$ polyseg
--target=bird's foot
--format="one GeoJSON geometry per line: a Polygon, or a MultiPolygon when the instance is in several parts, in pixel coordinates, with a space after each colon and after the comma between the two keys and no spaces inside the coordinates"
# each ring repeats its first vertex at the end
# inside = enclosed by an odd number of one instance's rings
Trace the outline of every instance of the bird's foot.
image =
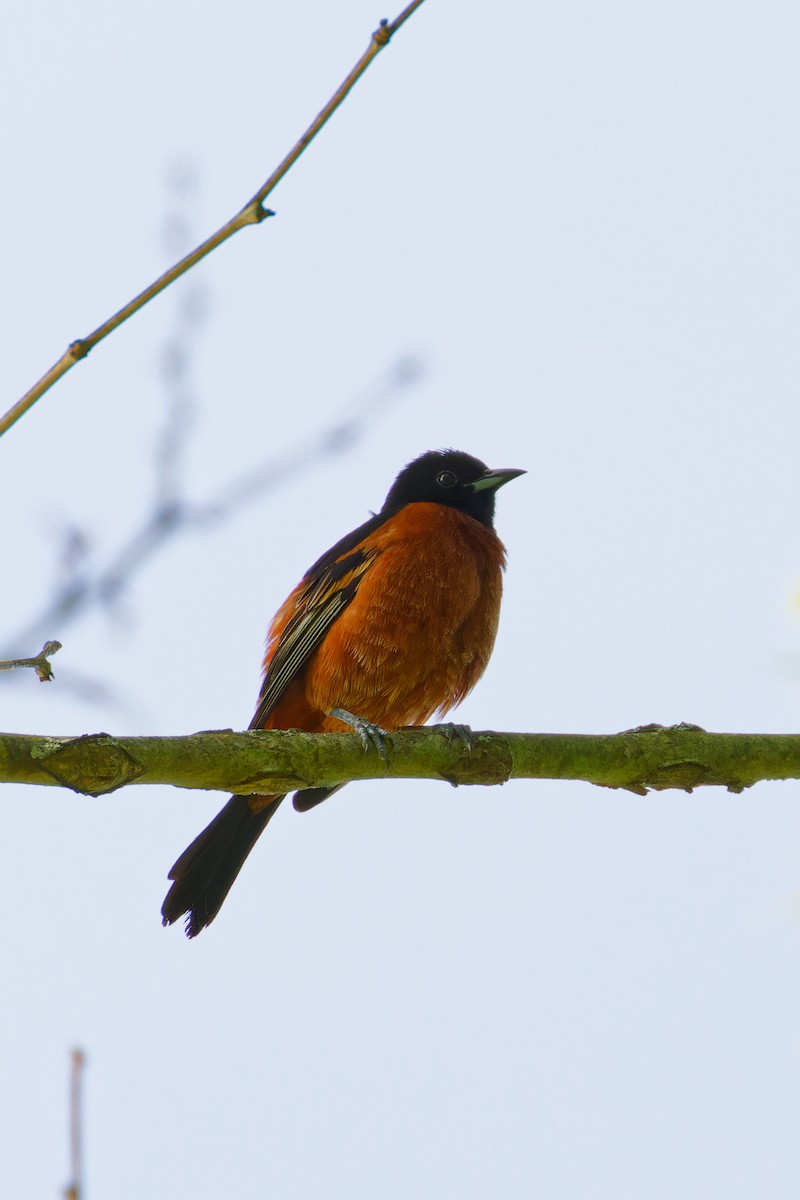
{"type": "Polygon", "coordinates": [[[473,733],[471,729],[468,725],[455,723],[441,723],[431,727],[436,731],[441,733],[448,739],[448,744],[452,744],[453,740],[458,740],[471,752],[474,744],[473,739],[473,733]]]}
{"type": "Polygon", "coordinates": [[[352,728],[359,736],[365,753],[369,751],[371,745],[374,745],[383,761],[388,763],[388,752],[384,740],[388,733],[377,725],[340,707],[335,707],[330,710],[329,715],[341,721],[352,728]]]}

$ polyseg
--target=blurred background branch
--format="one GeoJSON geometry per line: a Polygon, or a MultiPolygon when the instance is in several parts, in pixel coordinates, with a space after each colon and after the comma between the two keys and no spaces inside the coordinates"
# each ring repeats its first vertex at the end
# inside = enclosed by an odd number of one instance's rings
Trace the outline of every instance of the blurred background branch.
{"type": "MultiPolygon", "coordinates": [[[[109,550],[95,566],[89,562],[90,534],[73,525],[66,532],[61,554],[62,576],[53,595],[44,602],[39,612],[8,641],[12,646],[28,644],[42,636],[42,631],[63,630],[95,608],[110,609],[159,551],[176,538],[203,531],[230,520],[246,507],[286,486],[324,460],[339,457],[352,450],[379,418],[423,377],[422,361],[407,355],[390,366],[322,429],[307,432],[279,456],[267,458],[253,468],[232,477],[224,487],[208,497],[194,500],[183,494],[180,481],[181,467],[190,441],[195,415],[193,403],[176,389],[170,399],[165,425],[156,442],[151,502],[135,529],[109,550]]],[[[187,369],[176,353],[173,366],[176,376],[187,369]]]]}
{"type": "MultiPolygon", "coordinates": [[[[157,555],[184,536],[204,533],[233,519],[245,509],[275,494],[326,460],[350,453],[391,409],[401,403],[425,373],[422,361],[411,354],[401,355],[340,408],[324,426],[304,430],[292,445],[239,473],[205,497],[189,498],[183,480],[192,445],[200,428],[200,400],[191,375],[196,349],[208,317],[210,302],[204,282],[193,278],[177,299],[173,323],[160,348],[158,370],[164,396],[164,420],[154,439],[152,463],[149,469],[149,494],[137,523],[115,543],[96,552],[97,538],[93,530],[72,520],[62,521],[58,542],[55,581],[39,608],[16,632],[4,638],[6,671],[18,666],[33,666],[40,678],[52,678],[44,651],[36,658],[19,658],[18,651],[57,633],[61,640],[70,627],[98,610],[119,617],[122,598],[157,555]]],[[[166,254],[174,257],[194,241],[187,214],[196,211],[200,177],[198,168],[187,160],[173,162],[167,176],[168,200],[160,237],[166,254]]],[[[117,684],[67,667],[59,672],[59,687],[89,702],[123,709],[130,707],[117,684]]]]}
{"type": "Polygon", "coordinates": [[[82,1200],[83,1192],[83,1170],[82,1147],[83,1138],[82,1119],[82,1093],[83,1075],[86,1063],[86,1056],[80,1048],[75,1048],[70,1052],[69,1116],[70,1174],[70,1182],[64,1191],[65,1200],[82,1200]]]}

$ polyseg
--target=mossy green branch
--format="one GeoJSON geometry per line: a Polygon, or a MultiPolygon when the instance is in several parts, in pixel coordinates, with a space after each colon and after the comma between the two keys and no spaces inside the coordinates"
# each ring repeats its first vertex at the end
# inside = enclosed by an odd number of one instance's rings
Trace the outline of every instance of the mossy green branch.
{"type": "Polygon", "coordinates": [[[65,787],[84,794],[100,795],[130,784],[168,784],[178,787],[244,793],[281,793],[312,786],[328,786],[345,781],[380,778],[438,779],[454,784],[496,785],[511,779],[570,779],[644,794],[649,789],[719,786],[738,792],[760,780],[800,778],[800,735],[709,733],[694,725],[665,727],[653,725],[611,735],[472,733],[472,747],[445,726],[405,730],[386,736],[388,763],[374,750],[365,753],[358,736],[351,734],[311,734],[298,731],[210,731],[177,737],[117,737],[104,733],[72,738],[0,733],[0,781],[65,787]]]}

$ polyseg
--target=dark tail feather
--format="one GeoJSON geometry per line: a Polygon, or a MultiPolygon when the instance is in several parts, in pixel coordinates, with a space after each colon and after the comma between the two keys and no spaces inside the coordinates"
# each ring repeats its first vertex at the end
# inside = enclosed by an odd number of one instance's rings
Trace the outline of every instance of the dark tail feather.
{"type": "Polygon", "coordinates": [[[168,878],[174,881],[162,905],[163,924],[168,926],[187,913],[186,933],[191,939],[214,919],[253,846],[280,804],[283,797],[264,797],[270,802],[256,813],[250,806],[251,797],[236,794],[181,855],[170,870],[168,878]]]}
{"type": "Polygon", "coordinates": [[[306,812],[321,803],[346,784],[342,783],[335,786],[305,789],[295,793],[293,799],[293,806],[297,812],[306,812]]]}

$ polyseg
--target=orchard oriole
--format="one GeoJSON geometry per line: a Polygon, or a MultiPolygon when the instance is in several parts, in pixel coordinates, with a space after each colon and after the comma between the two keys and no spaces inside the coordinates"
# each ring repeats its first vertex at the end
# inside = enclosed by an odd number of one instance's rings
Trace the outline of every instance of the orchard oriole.
{"type": "MultiPolygon", "coordinates": [[[[477,682],[489,661],[498,625],[505,551],[493,528],[495,491],[524,471],[492,469],[466,453],[447,450],[425,453],[400,471],[380,511],[337,543],[313,564],[276,614],[268,633],[260,700],[250,728],[341,732],[348,724],[371,732],[421,724],[458,704],[477,682]]],[[[284,797],[235,795],[180,857],[168,874],[173,883],[161,908],[165,926],[187,914],[186,933],[192,938],[213,920],[253,846],[284,797]]],[[[295,793],[294,808],[305,812],[338,789],[314,788],[295,793]]]]}

